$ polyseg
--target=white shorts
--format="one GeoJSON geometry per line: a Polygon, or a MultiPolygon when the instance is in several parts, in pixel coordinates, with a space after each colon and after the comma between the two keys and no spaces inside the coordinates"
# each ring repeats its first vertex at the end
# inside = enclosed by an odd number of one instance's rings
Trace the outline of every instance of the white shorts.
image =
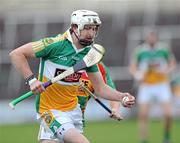
{"type": "Polygon", "coordinates": [[[138,104],[148,103],[157,102],[155,101],[160,102],[169,102],[171,100],[172,96],[170,85],[167,83],[160,83],[162,84],[150,85],[142,85],[139,87],[137,101],[138,104]]]}
{"type": "Polygon", "coordinates": [[[58,131],[60,131],[62,133],[61,138],[60,140],[55,137],[53,133],[48,127],[44,120],[41,120],[40,128],[38,138],[38,140],[45,140],[43,139],[50,140],[59,140],[59,142],[63,142],[64,135],[68,130],[72,128],[76,128],[80,133],[83,133],[83,128],[82,117],[82,113],[79,104],[78,104],[76,108],[70,111],[63,112],[58,110],[50,110],[57,122],[61,124],[61,125],[58,131]]]}

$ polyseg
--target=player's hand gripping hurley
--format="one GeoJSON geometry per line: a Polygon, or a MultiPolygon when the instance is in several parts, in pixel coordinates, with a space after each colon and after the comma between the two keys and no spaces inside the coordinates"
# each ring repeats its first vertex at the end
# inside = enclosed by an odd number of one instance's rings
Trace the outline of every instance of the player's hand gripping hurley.
{"type": "MultiPolygon", "coordinates": [[[[105,52],[104,48],[101,46],[97,44],[94,44],[90,50],[87,54],[87,55],[84,56],[84,58],[73,66],[69,68],[68,69],[57,76],[48,81],[44,83],[43,84],[44,88],[46,88],[52,84],[74,73],[87,67],[91,67],[93,65],[98,63],[102,58],[105,52]]],[[[9,103],[9,106],[13,109],[15,108],[16,104],[18,104],[20,102],[33,95],[33,93],[34,92],[30,91],[17,98],[13,100],[9,103]]]]}

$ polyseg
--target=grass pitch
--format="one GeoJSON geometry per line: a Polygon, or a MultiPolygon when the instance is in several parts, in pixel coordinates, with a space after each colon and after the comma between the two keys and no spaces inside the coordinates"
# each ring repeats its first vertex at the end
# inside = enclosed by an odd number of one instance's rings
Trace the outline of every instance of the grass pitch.
{"type": "MultiPolygon", "coordinates": [[[[86,135],[91,142],[92,143],[139,143],[138,140],[138,125],[136,120],[125,120],[120,122],[116,121],[112,121],[94,122],[90,122],[86,123],[85,132],[85,137],[86,135]]],[[[0,143],[38,143],[37,138],[37,137],[39,126],[38,124],[19,124],[17,125],[6,125],[0,126],[0,143]]],[[[163,131],[163,126],[162,122],[158,120],[159,121],[151,121],[150,124],[150,138],[149,143],[162,143],[163,131]]],[[[179,135],[180,127],[180,121],[174,121],[173,124],[171,136],[172,140],[173,143],[179,143],[180,139],[179,135]]]]}

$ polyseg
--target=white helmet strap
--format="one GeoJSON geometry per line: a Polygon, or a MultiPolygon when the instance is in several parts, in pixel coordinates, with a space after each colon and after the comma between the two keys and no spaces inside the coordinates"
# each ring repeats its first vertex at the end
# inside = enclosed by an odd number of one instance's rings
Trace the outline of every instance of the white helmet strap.
{"type": "MultiPolygon", "coordinates": [[[[83,46],[88,46],[92,44],[94,42],[92,41],[88,41],[84,39],[80,39],[79,36],[80,38],[80,33],[79,34],[73,31],[80,44],[83,46]],[[77,36],[77,34],[78,34],[78,35],[77,36]]],[[[79,33],[80,31],[78,28],[79,33]]]]}

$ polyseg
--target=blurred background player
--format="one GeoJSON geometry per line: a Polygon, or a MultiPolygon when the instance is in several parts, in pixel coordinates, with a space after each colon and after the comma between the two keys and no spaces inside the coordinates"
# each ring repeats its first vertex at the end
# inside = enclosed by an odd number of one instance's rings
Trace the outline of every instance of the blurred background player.
{"type": "Polygon", "coordinates": [[[157,34],[154,30],[150,30],[146,36],[146,42],[138,46],[135,51],[132,58],[130,66],[130,72],[134,78],[135,80],[139,81],[138,99],[137,100],[138,105],[138,109],[140,137],[141,143],[147,143],[148,141],[148,118],[149,110],[151,103],[155,102],[155,101],[161,104],[164,115],[164,143],[170,143],[170,138],[171,120],[172,116],[171,105],[171,95],[172,95],[169,82],[169,73],[174,69],[175,65],[175,60],[173,55],[167,45],[158,41],[157,34]]]}
{"type": "MultiPolygon", "coordinates": [[[[50,132],[53,137],[61,141],[72,143],[89,143],[88,139],[81,133],[83,132],[82,115],[81,110],[78,103],[77,92],[79,87],[78,86],[82,71],[77,72],[66,78],[54,84],[45,90],[41,82],[45,82],[72,66],[86,55],[90,49],[99,30],[99,26],[101,25],[101,21],[97,13],[92,11],[86,10],[77,10],[72,13],[71,18],[71,26],[64,34],[60,35],[55,38],[46,38],[39,41],[27,43],[14,50],[10,54],[11,60],[14,65],[20,73],[21,73],[35,95],[37,94],[36,107],[38,115],[41,117],[41,124],[42,132],[39,134],[46,134],[46,132],[50,132]],[[41,58],[39,73],[39,80],[37,80],[30,67],[28,60],[30,58],[41,58]]],[[[105,84],[97,66],[98,65],[92,65],[94,66],[84,69],[87,73],[89,78],[94,86],[93,87],[97,95],[101,97],[109,100],[122,102],[123,97],[128,96],[130,100],[122,104],[127,107],[132,107],[134,104],[135,98],[128,93],[119,92],[105,84]]],[[[41,142],[46,143],[42,140],[41,140],[41,142]]]]}

